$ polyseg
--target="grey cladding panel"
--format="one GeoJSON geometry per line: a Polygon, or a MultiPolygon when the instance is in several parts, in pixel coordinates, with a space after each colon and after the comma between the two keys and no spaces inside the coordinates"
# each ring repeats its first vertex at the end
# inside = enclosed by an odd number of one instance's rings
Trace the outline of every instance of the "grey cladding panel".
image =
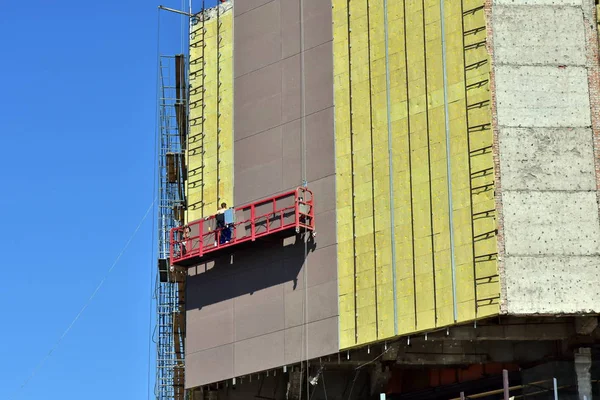
{"type": "Polygon", "coordinates": [[[494,27],[494,56],[498,64],[509,63],[547,65],[585,65],[585,41],[582,9],[578,7],[557,7],[553,6],[521,7],[512,5],[504,7],[500,6],[495,7],[493,14],[494,27]],[[552,26],[552,29],[540,29],[540,26],[552,26]]]}
{"type": "Polygon", "coordinates": [[[555,66],[516,66],[498,65],[495,72],[498,84],[496,96],[498,108],[497,115],[499,126],[529,127],[586,127],[591,125],[587,72],[585,68],[579,67],[569,67],[562,69],[555,66]]]}
{"type": "Polygon", "coordinates": [[[539,255],[544,256],[577,255],[600,255],[600,226],[595,192],[574,192],[558,191],[556,192],[507,192],[503,194],[503,198],[505,221],[505,242],[507,256],[539,255]]]}
{"type": "Polygon", "coordinates": [[[503,190],[595,190],[596,186],[593,152],[592,132],[591,128],[500,128],[499,133],[499,138],[501,158],[502,184],[503,190]]]}
{"type": "Polygon", "coordinates": [[[508,306],[512,313],[521,314],[554,314],[558,304],[563,313],[597,313],[600,309],[600,292],[598,288],[600,284],[600,256],[584,256],[582,257],[508,257],[505,263],[508,306]],[[574,295],[583,293],[587,295],[574,295]]]}

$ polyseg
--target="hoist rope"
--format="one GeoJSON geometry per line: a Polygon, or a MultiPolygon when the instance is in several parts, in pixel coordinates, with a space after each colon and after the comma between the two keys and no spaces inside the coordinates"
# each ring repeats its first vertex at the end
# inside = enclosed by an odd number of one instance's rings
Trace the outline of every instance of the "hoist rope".
{"type": "Polygon", "coordinates": [[[74,325],[79,319],[83,313],[88,307],[96,295],[127,249],[139,230],[154,206],[156,199],[154,199],[139,223],[114,261],[102,279],[78,313],[53,346],[37,365],[29,376],[9,399],[10,400],[14,399],[17,394],[26,387],[26,386],[36,374],[39,370],[58,347],[62,341],[70,331],[74,325]]]}
{"type": "MultiPolygon", "coordinates": [[[[157,66],[156,85],[155,89],[157,102],[155,110],[155,127],[154,146],[153,169],[153,174],[154,180],[153,184],[152,199],[157,199],[158,165],[158,153],[160,148],[159,141],[159,104],[158,100],[160,95],[160,77],[161,73],[160,64],[160,19],[161,13],[159,8],[157,14],[157,41],[156,48],[157,66]]],[[[154,251],[156,235],[155,227],[153,223],[151,238],[151,246],[152,246],[149,276],[150,303],[148,321],[148,335],[147,384],[147,400],[151,400],[150,394],[151,392],[151,365],[153,334],[154,329],[152,322],[152,307],[155,294],[153,284],[155,276],[155,257],[158,252],[158,248],[154,251]]],[[[152,215],[158,215],[155,211],[152,215]]]]}
{"type": "MultiPolygon", "coordinates": [[[[301,111],[300,115],[301,119],[301,185],[304,186],[308,184],[307,180],[306,145],[306,113],[305,62],[304,23],[304,0],[299,0],[300,16],[300,46],[301,90],[301,111]]],[[[309,363],[308,359],[309,355],[308,330],[308,261],[307,257],[308,253],[308,242],[310,233],[308,233],[304,240],[304,263],[303,267],[304,291],[303,314],[302,318],[303,322],[303,332],[304,356],[306,379],[306,397],[309,398],[310,389],[309,376],[309,363]]],[[[299,398],[302,400],[302,384],[300,384],[299,398]]],[[[301,359],[301,372],[302,370],[302,357],[301,359]]]]}

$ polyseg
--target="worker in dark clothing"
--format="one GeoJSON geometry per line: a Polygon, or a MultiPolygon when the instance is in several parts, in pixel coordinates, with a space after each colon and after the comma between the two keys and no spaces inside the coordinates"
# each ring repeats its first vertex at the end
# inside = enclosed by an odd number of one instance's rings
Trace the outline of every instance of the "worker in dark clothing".
{"type": "Polygon", "coordinates": [[[219,235],[219,244],[224,244],[228,243],[231,239],[231,227],[225,223],[225,212],[227,209],[226,203],[222,203],[220,208],[217,212],[215,217],[216,221],[217,232],[221,231],[220,232],[220,236],[218,232],[217,235],[219,235]]]}

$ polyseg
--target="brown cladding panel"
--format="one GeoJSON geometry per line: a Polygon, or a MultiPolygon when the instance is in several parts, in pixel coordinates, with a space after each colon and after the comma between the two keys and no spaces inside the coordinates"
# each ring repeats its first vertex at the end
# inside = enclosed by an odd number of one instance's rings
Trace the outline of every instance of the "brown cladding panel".
{"type": "Polygon", "coordinates": [[[298,0],[280,0],[281,24],[281,37],[282,59],[285,59],[300,52],[300,9],[298,0]]]}
{"type": "Polygon", "coordinates": [[[234,188],[234,192],[236,204],[243,204],[284,191],[281,185],[282,175],[282,158],[267,164],[262,164],[247,170],[241,171],[235,170],[235,177],[236,183],[234,188]]]}
{"type": "MultiPolygon", "coordinates": [[[[292,187],[302,180],[302,158],[301,154],[302,144],[301,137],[302,127],[301,120],[296,120],[282,126],[282,142],[285,143],[282,150],[282,162],[286,167],[282,172],[282,187],[292,187]]],[[[311,190],[315,189],[311,184],[311,190]]]]}
{"type": "Polygon", "coordinates": [[[297,325],[285,330],[285,334],[284,341],[285,341],[284,358],[286,364],[290,364],[295,362],[300,359],[304,359],[306,350],[305,351],[306,343],[304,339],[303,341],[305,330],[308,325],[297,325]]]}
{"type": "Polygon", "coordinates": [[[309,115],[324,109],[333,105],[333,77],[332,73],[333,69],[332,50],[333,52],[332,42],[327,42],[305,52],[305,70],[306,114],[309,115]]]}
{"type": "Polygon", "coordinates": [[[236,78],[277,62],[281,59],[281,38],[280,15],[280,2],[276,0],[259,7],[251,10],[234,18],[234,74],[236,78]]]}
{"type": "Polygon", "coordinates": [[[316,217],[316,230],[318,231],[318,235],[316,240],[318,248],[322,248],[330,246],[336,244],[336,214],[335,210],[319,213],[316,217]]]}
{"type": "Polygon", "coordinates": [[[275,127],[281,125],[281,102],[282,96],[281,83],[281,66],[278,64],[274,64],[243,76],[235,80],[234,99],[234,105],[235,119],[236,123],[234,140],[239,140],[252,135],[275,127]]]}
{"type": "MultiPolygon", "coordinates": [[[[306,118],[302,119],[299,19],[298,0],[252,0],[235,4],[234,83],[234,204],[240,205],[292,189],[302,184],[302,148],[306,149],[306,167],[308,186],[315,193],[315,203],[317,238],[306,243],[304,238],[291,232],[289,237],[255,242],[245,248],[235,250],[232,257],[225,257],[210,264],[206,273],[211,279],[203,279],[203,268],[192,271],[197,275],[189,277],[187,293],[196,299],[189,310],[188,336],[204,334],[199,324],[219,323],[219,305],[232,312],[234,337],[231,369],[206,372],[209,366],[199,366],[196,361],[201,354],[208,361],[208,350],[192,353],[193,362],[187,365],[188,387],[298,362],[305,357],[307,347],[309,357],[317,357],[338,352],[338,322],[334,131],[331,17],[331,2],[326,0],[305,0],[305,66],[306,118]],[[307,143],[302,144],[302,128],[304,122],[307,143]],[[308,310],[303,308],[308,295],[308,310]],[[302,340],[304,331],[308,342],[302,340]]],[[[201,348],[200,339],[194,339],[194,348],[201,348]]]]}
{"type": "Polygon", "coordinates": [[[193,353],[203,350],[229,344],[234,342],[234,318],[233,301],[224,301],[206,307],[201,310],[195,309],[187,313],[187,324],[195,327],[193,335],[187,335],[186,340],[186,351],[193,353]]]}
{"type": "Polygon", "coordinates": [[[337,281],[335,280],[307,288],[307,322],[313,322],[323,320],[337,315],[337,281]]]}
{"type": "MultiPolygon", "coordinates": [[[[277,290],[266,289],[252,294],[239,297],[235,301],[236,305],[235,310],[235,340],[239,341],[279,331],[284,329],[284,316],[283,291],[281,285],[272,287],[277,290]]],[[[243,276],[238,278],[243,279],[243,276]]]]}
{"type": "Polygon", "coordinates": [[[248,150],[243,152],[237,152],[235,155],[234,164],[236,168],[243,171],[249,169],[254,168],[261,165],[268,164],[281,159],[282,151],[282,127],[278,126],[241,140],[236,143],[236,146],[240,146],[248,150]]]}
{"type": "MultiPolygon", "coordinates": [[[[307,153],[310,154],[310,160],[307,164],[307,180],[310,182],[322,179],[328,176],[335,176],[334,142],[331,139],[329,131],[333,125],[334,121],[334,108],[330,107],[319,111],[318,111],[306,117],[306,142],[307,153]]],[[[329,196],[325,201],[332,201],[329,196]]],[[[335,198],[335,195],[331,197],[335,198]]]]}
{"type": "MultiPolygon", "coordinates": [[[[304,31],[305,35],[304,42],[304,48],[308,50],[327,42],[332,43],[332,23],[331,4],[329,1],[319,0],[303,0],[304,20],[304,31]]],[[[332,59],[330,52],[329,58],[332,59]]]]}
{"type": "Polygon", "coordinates": [[[281,61],[282,88],[282,97],[281,114],[283,123],[296,120],[301,117],[301,109],[302,105],[301,98],[301,56],[298,54],[285,59],[281,61]]]}
{"type": "Polygon", "coordinates": [[[250,373],[255,372],[257,363],[260,363],[263,369],[275,368],[284,365],[284,330],[256,337],[246,340],[235,342],[235,359],[234,372],[236,376],[244,375],[250,373]]]}
{"type": "MultiPolygon", "coordinates": [[[[323,355],[332,353],[330,349],[331,343],[336,343],[336,353],[339,349],[338,342],[338,318],[336,316],[307,324],[308,348],[308,352],[307,354],[309,359],[319,357],[323,355]]],[[[337,296],[336,298],[336,306],[337,304],[337,296]]]]}
{"type": "Polygon", "coordinates": [[[257,8],[276,1],[277,0],[243,0],[235,2],[234,12],[234,16],[237,17],[244,13],[246,13],[257,8]]]}
{"type": "MultiPolygon", "coordinates": [[[[190,353],[186,348],[186,363],[185,386],[188,388],[199,386],[207,382],[215,382],[227,377],[233,376],[234,370],[233,363],[234,345],[232,344],[221,346],[194,353],[190,353]]],[[[195,330],[189,331],[188,329],[188,334],[194,334],[195,330]]]]}
{"type": "Polygon", "coordinates": [[[296,362],[300,359],[304,359],[306,352],[309,358],[315,358],[329,353],[329,347],[331,342],[337,342],[338,338],[338,317],[332,317],[285,330],[285,363],[288,364],[296,362]],[[304,334],[308,339],[304,341],[304,334]]]}
{"type": "Polygon", "coordinates": [[[321,179],[311,181],[311,189],[315,197],[315,214],[319,215],[319,214],[336,209],[336,204],[335,197],[330,195],[332,188],[334,188],[336,183],[335,179],[335,175],[329,175],[321,179]]]}
{"type": "MultiPolygon", "coordinates": [[[[327,246],[329,247],[320,248],[311,253],[308,265],[306,265],[307,271],[308,288],[328,282],[335,281],[337,280],[337,267],[336,263],[337,251],[337,246],[327,246]]],[[[303,278],[298,280],[298,287],[303,287],[304,280],[303,278]]]]}

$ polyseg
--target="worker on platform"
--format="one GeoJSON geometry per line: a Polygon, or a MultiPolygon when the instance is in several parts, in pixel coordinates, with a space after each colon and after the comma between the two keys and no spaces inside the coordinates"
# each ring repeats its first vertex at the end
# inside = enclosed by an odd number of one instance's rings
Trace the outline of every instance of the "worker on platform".
{"type": "Polygon", "coordinates": [[[219,244],[224,244],[228,243],[231,239],[231,227],[225,223],[225,212],[228,208],[225,202],[223,202],[217,212],[216,217],[215,215],[217,230],[217,234],[219,237],[219,244]]]}
{"type": "Polygon", "coordinates": [[[186,225],[184,225],[182,230],[180,231],[179,232],[179,250],[181,254],[181,257],[185,255],[187,251],[187,243],[190,237],[190,227],[186,225]]]}
{"type": "Polygon", "coordinates": [[[180,246],[181,256],[185,255],[187,251],[187,243],[190,237],[190,228],[187,224],[183,226],[183,230],[181,231],[181,235],[180,246]]]}

